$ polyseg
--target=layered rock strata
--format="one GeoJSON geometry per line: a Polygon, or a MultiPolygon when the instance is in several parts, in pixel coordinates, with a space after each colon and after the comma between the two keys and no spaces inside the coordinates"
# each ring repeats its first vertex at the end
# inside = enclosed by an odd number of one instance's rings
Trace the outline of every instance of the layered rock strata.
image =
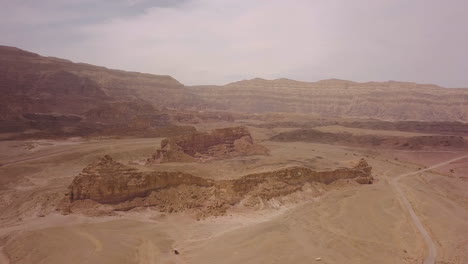
{"type": "Polygon", "coordinates": [[[102,204],[111,204],[114,210],[127,210],[137,207],[157,206],[161,211],[168,212],[184,211],[191,209],[211,215],[221,215],[228,209],[248,199],[261,199],[266,200],[291,194],[300,191],[308,184],[329,184],[339,180],[350,179],[362,184],[369,184],[373,182],[372,169],[363,158],[356,166],[349,168],[344,168],[328,171],[315,171],[309,168],[301,167],[291,167],[269,172],[250,174],[237,179],[217,181],[203,178],[180,172],[141,172],[135,169],[114,161],[111,157],[105,156],[101,160],[86,167],[73,181],[69,187],[69,196],[71,204],[81,201],[90,200],[102,204]]]}
{"type": "Polygon", "coordinates": [[[442,148],[459,149],[465,147],[465,141],[462,136],[444,135],[410,136],[411,137],[395,136],[371,135],[356,135],[349,133],[336,133],[324,132],[312,129],[299,129],[280,133],[270,138],[272,141],[287,142],[309,142],[327,144],[336,144],[361,147],[375,147],[377,146],[392,149],[409,149],[414,150],[425,149],[442,148]]]}
{"type": "Polygon", "coordinates": [[[149,173],[145,173],[139,172],[135,169],[114,161],[111,157],[106,155],[98,162],[87,167],[75,178],[70,186],[70,201],[89,199],[102,203],[117,203],[129,200],[134,198],[147,196],[151,191],[155,191],[166,188],[175,187],[183,184],[203,186],[213,186],[212,181],[184,173],[176,172],[162,172],[156,171],[149,173]]]}
{"type": "Polygon", "coordinates": [[[156,163],[177,162],[191,162],[201,160],[219,158],[226,158],[238,156],[253,155],[267,155],[269,152],[267,148],[254,142],[252,137],[248,130],[244,127],[229,127],[231,128],[214,129],[211,133],[203,132],[197,132],[190,134],[167,138],[161,142],[161,148],[148,160],[156,163]]]}
{"type": "Polygon", "coordinates": [[[259,113],[278,112],[316,114],[330,116],[373,118],[396,121],[401,120],[436,121],[468,121],[468,108],[466,102],[468,98],[468,89],[449,89],[435,85],[393,81],[381,82],[369,82],[361,83],[350,81],[334,79],[311,82],[304,82],[287,79],[268,80],[257,78],[256,79],[240,81],[221,86],[197,86],[191,87],[192,91],[202,98],[206,102],[210,104],[216,103],[232,111],[240,112],[259,113]]]}

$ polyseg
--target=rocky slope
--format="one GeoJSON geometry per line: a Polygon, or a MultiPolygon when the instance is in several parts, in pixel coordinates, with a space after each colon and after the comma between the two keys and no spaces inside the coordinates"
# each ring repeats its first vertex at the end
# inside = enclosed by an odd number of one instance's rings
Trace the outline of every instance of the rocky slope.
{"type": "Polygon", "coordinates": [[[449,89],[433,85],[388,81],[390,82],[374,82],[360,83],[333,79],[314,82],[302,82],[286,79],[268,80],[256,79],[241,81],[222,86],[195,86],[190,88],[206,101],[223,105],[234,111],[255,113],[278,112],[312,113],[330,116],[337,116],[367,118],[373,118],[389,120],[451,121],[468,121],[468,89],[449,89]]]}
{"type": "Polygon", "coordinates": [[[247,155],[268,155],[268,149],[261,145],[253,143],[253,139],[246,127],[229,127],[231,128],[214,129],[211,133],[203,132],[198,132],[180,136],[167,138],[161,142],[161,146],[149,161],[158,163],[175,162],[188,162],[218,158],[224,158],[247,155]]]}
{"type": "Polygon", "coordinates": [[[26,113],[37,113],[82,114],[95,107],[100,106],[102,102],[145,100],[157,107],[188,108],[195,108],[203,102],[175,79],[169,76],[147,74],[114,70],[82,63],[75,63],[61,59],[41,56],[37,54],[6,46],[0,46],[0,91],[2,95],[0,99],[0,119],[12,119],[26,113]]]}
{"type": "Polygon", "coordinates": [[[126,101],[124,102],[104,102],[81,115],[69,115],[50,113],[31,113],[25,114],[13,120],[4,120],[0,121],[0,133],[11,133],[3,139],[24,139],[82,137],[123,136],[154,137],[162,137],[180,135],[191,133],[197,130],[192,126],[185,125],[173,120],[172,112],[164,110],[159,110],[152,105],[144,101],[126,101]]]}
{"type": "Polygon", "coordinates": [[[114,161],[111,157],[105,156],[99,161],[88,166],[74,179],[69,188],[69,203],[66,207],[71,211],[83,209],[83,203],[111,204],[111,210],[128,210],[136,207],[157,206],[161,211],[172,212],[194,210],[204,216],[224,214],[229,208],[240,203],[250,206],[260,199],[264,201],[302,191],[304,186],[316,183],[321,184],[329,184],[338,180],[352,179],[361,184],[370,184],[373,180],[371,173],[372,169],[365,160],[360,160],[353,168],[343,168],[330,171],[314,171],[310,168],[300,167],[291,167],[268,172],[247,175],[237,179],[217,181],[198,177],[183,172],[142,172],[114,161]]]}
{"type": "Polygon", "coordinates": [[[310,142],[328,144],[335,144],[359,147],[376,147],[396,149],[406,149],[413,150],[441,148],[454,149],[461,149],[465,147],[465,141],[463,137],[459,136],[447,135],[413,136],[409,137],[397,136],[367,135],[354,135],[350,133],[336,133],[324,132],[312,129],[299,129],[280,133],[270,138],[272,141],[287,142],[310,142]]]}
{"type": "Polygon", "coordinates": [[[74,63],[66,60],[50,57],[45,57],[12,47],[0,46],[0,118],[0,139],[51,138],[82,136],[157,136],[180,135],[195,129],[180,124],[191,124],[215,121],[234,121],[229,113],[217,111],[199,111],[200,108],[206,108],[205,103],[198,97],[172,77],[114,70],[82,63],[74,63]]]}

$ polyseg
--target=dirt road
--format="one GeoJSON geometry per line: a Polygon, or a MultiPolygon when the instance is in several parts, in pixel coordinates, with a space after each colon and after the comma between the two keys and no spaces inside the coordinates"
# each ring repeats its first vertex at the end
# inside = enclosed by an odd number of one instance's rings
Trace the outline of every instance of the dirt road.
{"type": "Polygon", "coordinates": [[[425,172],[451,163],[468,157],[468,155],[464,155],[453,159],[448,160],[444,162],[436,164],[427,168],[408,173],[403,174],[396,177],[391,181],[392,185],[404,206],[408,211],[416,227],[423,237],[425,241],[426,245],[428,249],[428,253],[426,258],[422,264],[434,264],[436,259],[437,252],[435,244],[433,240],[425,228],[416,214],[412,206],[405,195],[401,188],[399,184],[399,180],[405,177],[425,172]]]}
{"type": "Polygon", "coordinates": [[[60,149],[64,147],[63,145],[59,147],[60,150],[48,149],[49,150],[40,151],[24,157],[17,157],[12,159],[6,160],[0,160],[0,167],[4,167],[9,165],[31,161],[50,157],[60,155],[58,154],[63,154],[75,152],[83,150],[87,150],[98,149],[108,146],[116,146],[142,144],[148,144],[152,143],[155,140],[151,138],[136,141],[124,142],[115,141],[103,142],[97,145],[89,142],[65,146],[66,149],[60,149]]]}

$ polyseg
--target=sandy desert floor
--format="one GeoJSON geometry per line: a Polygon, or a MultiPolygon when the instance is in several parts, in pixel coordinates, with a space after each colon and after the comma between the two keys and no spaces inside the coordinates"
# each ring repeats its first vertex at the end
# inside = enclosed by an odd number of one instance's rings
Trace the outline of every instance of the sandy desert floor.
{"type": "MultiPolygon", "coordinates": [[[[426,245],[392,183],[395,177],[468,154],[463,151],[394,151],[374,149],[362,149],[310,143],[285,143],[271,142],[266,139],[278,131],[255,128],[251,128],[254,136],[271,150],[271,155],[264,157],[253,156],[196,164],[187,163],[144,166],[136,164],[153,153],[162,139],[120,139],[48,141],[0,141],[0,224],[0,263],[247,263],[373,263],[422,263],[428,253],[426,245]],[[106,154],[123,163],[132,163],[141,169],[184,170],[198,176],[219,179],[235,178],[247,173],[264,171],[291,165],[300,165],[318,169],[327,169],[345,166],[358,158],[365,158],[373,168],[373,174],[376,179],[373,185],[356,185],[340,182],[323,187],[323,195],[282,205],[268,204],[257,210],[232,210],[226,216],[212,217],[198,221],[191,215],[182,213],[164,214],[150,208],[136,209],[111,216],[90,217],[76,214],[63,215],[55,211],[55,206],[63,198],[72,179],[87,165],[106,154]]],[[[436,245],[437,254],[436,263],[453,264],[468,263],[468,157],[435,169],[401,178],[399,184],[404,194],[436,245]]]]}

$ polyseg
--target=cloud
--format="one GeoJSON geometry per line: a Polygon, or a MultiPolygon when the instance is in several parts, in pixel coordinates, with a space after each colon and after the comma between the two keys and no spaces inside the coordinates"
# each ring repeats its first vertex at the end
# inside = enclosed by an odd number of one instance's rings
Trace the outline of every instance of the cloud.
{"type": "MultiPolygon", "coordinates": [[[[41,34],[31,42],[34,49],[48,54],[110,67],[160,74],[169,74],[187,84],[221,84],[250,77],[278,78],[285,77],[311,81],[326,78],[340,78],[360,81],[377,80],[403,80],[435,83],[450,86],[468,86],[468,76],[464,73],[468,67],[468,55],[464,49],[468,44],[468,18],[462,13],[468,6],[464,1],[415,0],[410,2],[402,0],[360,0],[356,1],[334,0],[235,0],[193,0],[176,2],[133,0],[103,1],[91,8],[90,0],[74,0],[71,5],[69,1],[46,0],[51,6],[54,2],[57,7],[46,7],[42,16],[31,11],[30,22],[39,21],[48,27],[36,28],[41,34]],[[94,9],[86,17],[79,10],[94,9]],[[50,41],[45,36],[55,39],[50,41]]],[[[9,43],[21,42],[23,47],[28,38],[12,34],[9,43]]]]}

